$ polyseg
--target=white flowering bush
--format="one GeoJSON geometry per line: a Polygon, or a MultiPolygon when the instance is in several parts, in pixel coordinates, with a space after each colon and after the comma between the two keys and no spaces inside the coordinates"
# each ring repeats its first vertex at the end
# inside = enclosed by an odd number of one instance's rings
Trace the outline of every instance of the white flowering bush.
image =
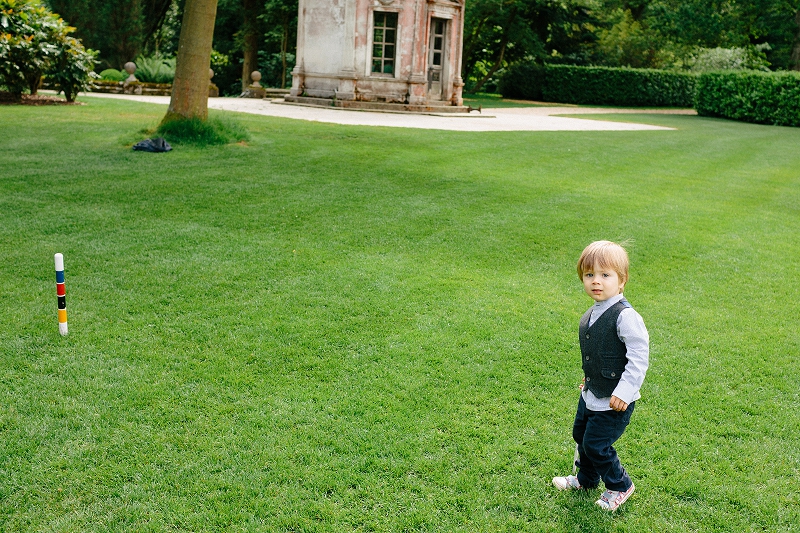
{"type": "Polygon", "coordinates": [[[696,72],[706,72],[728,70],[752,70],[769,71],[769,63],[762,51],[769,49],[769,45],[760,45],[749,48],[698,48],[690,59],[691,69],[696,72]]]}

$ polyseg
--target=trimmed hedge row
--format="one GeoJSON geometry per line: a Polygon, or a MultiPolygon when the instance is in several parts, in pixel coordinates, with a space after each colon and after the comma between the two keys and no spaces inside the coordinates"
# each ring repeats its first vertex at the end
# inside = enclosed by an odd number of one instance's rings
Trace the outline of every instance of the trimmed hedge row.
{"type": "Polygon", "coordinates": [[[544,101],[543,88],[545,81],[545,66],[531,62],[522,62],[520,63],[515,63],[506,68],[498,80],[498,91],[505,98],[513,98],[537,101],[544,101]]]}
{"type": "Polygon", "coordinates": [[[721,117],[755,123],[800,127],[800,73],[792,72],[766,73],[751,71],[738,71],[736,72],[719,72],[702,74],[698,80],[695,107],[699,115],[721,117]]]}
{"type": "Polygon", "coordinates": [[[586,67],[566,65],[538,65],[531,63],[519,63],[508,68],[499,81],[499,90],[504,97],[578,104],[602,105],[640,106],[692,107],[694,102],[695,84],[698,77],[694,74],[663,70],[597,67],[586,67]]]}

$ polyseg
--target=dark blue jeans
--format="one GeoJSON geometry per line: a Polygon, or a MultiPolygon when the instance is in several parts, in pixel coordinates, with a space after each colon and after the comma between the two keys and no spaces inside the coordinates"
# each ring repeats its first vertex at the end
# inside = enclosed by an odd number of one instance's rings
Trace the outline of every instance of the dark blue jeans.
{"type": "Polygon", "coordinates": [[[573,438],[578,445],[579,461],[576,463],[579,469],[577,477],[582,487],[591,488],[598,486],[601,478],[607,490],[625,491],[630,488],[632,482],[620,462],[613,445],[621,436],[629,423],[635,406],[635,401],[630,404],[625,412],[609,411],[592,411],[587,409],[585,401],[581,395],[577,410],[573,430],[573,438]]]}

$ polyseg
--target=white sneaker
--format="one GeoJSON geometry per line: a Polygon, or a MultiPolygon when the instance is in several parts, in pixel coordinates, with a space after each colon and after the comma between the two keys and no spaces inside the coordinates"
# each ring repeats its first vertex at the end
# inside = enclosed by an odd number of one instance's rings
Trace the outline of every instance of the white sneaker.
{"type": "Polygon", "coordinates": [[[610,511],[614,511],[628,499],[633,493],[636,487],[632,484],[630,488],[626,491],[615,491],[607,490],[596,503],[596,504],[602,508],[610,511]]]}
{"type": "Polygon", "coordinates": [[[561,490],[574,490],[583,488],[580,484],[576,476],[572,475],[562,477],[554,477],[553,482],[554,486],[561,490]]]}

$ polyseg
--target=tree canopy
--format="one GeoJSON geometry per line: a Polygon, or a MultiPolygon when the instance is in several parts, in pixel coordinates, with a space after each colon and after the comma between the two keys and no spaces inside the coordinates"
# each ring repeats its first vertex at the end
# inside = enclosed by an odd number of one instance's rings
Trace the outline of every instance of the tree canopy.
{"type": "Polygon", "coordinates": [[[498,69],[523,57],[539,62],[586,65],[689,69],[697,63],[697,58],[715,49],[736,50],[732,55],[746,55],[749,60],[733,64],[767,65],[776,70],[800,70],[800,0],[566,0],[558,2],[550,0],[468,0],[462,77],[466,80],[468,87],[478,88],[498,69]]]}
{"type": "MultiPolygon", "coordinates": [[[[524,59],[544,63],[686,69],[693,68],[701,58],[731,56],[730,65],[768,65],[771,70],[800,70],[800,0],[466,0],[462,77],[468,90],[492,89],[496,75],[509,65],[524,59]]],[[[219,0],[213,39],[215,82],[225,94],[238,94],[248,82],[251,70],[261,70],[264,85],[282,87],[290,83],[289,74],[294,64],[298,0],[219,0]]],[[[140,54],[173,53],[177,49],[179,28],[185,0],[46,0],[52,8],[77,28],[76,35],[89,47],[100,51],[101,66],[118,68],[140,54]]]]}

